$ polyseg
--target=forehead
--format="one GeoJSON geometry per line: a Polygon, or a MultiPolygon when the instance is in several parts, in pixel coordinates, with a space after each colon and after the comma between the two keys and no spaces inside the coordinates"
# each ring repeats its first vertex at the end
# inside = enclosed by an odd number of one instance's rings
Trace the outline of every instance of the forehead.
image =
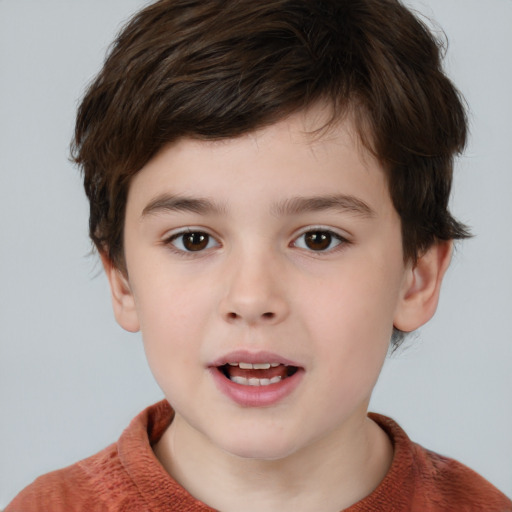
{"type": "Polygon", "coordinates": [[[355,196],[361,195],[367,200],[377,203],[387,192],[384,173],[380,164],[363,145],[351,117],[347,116],[338,122],[327,125],[329,113],[323,109],[317,108],[295,114],[274,124],[235,138],[212,141],[184,138],[166,146],[138,172],[132,181],[128,198],[128,208],[135,206],[139,212],[147,211],[149,204],[157,202],[162,194],[171,195],[200,196],[215,203],[221,209],[232,203],[270,203],[274,211],[291,197],[302,196],[317,197],[345,194],[355,196]]]}

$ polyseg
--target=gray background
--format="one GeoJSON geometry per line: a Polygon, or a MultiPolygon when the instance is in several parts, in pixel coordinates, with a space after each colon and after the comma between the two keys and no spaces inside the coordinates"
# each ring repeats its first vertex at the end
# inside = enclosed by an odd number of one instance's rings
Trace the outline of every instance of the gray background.
{"type": "MultiPolygon", "coordinates": [[[[77,172],[67,160],[75,109],[84,87],[100,66],[107,47],[124,19],[144,2],[137,0],[0,0],[0,508],[37,476],[90,455],[115,440],[137,411],[162,397],[146,365],[139,335],[124,333],[113,320],[106,282],[95,256],[88,256],[87,207],[77,172]]],[[[512,0],[417,0],[410,3],[441,25],[451,41],[446,66],[471,106],[472,138],[466,154],[457,164],[453,210],[460,219],[471,224],[477,237],[460,245],[446,279],[438,315],[409,342],[409,348],[388,361],[374,394],[372,409],[395,417],[415,441],[469,464],[507,494],[512,496],[512,347],[509,323],[512,317],[512,198],[512,102],[511,98],[512,0]]]]}

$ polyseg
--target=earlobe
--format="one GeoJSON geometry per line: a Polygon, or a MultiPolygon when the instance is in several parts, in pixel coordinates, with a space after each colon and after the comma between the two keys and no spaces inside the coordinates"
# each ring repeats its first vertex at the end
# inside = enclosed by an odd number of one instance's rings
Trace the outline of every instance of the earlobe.
{"type": "Polygon", "coordinates": [[[111,296],[115,319],[121,327],[130,332],[136,332],[140,330],[140,324],[138,318],[134,297],[128,279],[112,262],[105,253],[101,253],[101,260],[110,286],[111,296]]]}
{"type": "Polygon", "coordinates": [[[442,281],[451,259],[453,245],[452,241],[443,241],[433,245],[419,257],[416,263],[410,266],[405,277],[394,321],[394,327],[405,332],[409,332],[418,328],[431,319],[437,308],[442,281]]]}

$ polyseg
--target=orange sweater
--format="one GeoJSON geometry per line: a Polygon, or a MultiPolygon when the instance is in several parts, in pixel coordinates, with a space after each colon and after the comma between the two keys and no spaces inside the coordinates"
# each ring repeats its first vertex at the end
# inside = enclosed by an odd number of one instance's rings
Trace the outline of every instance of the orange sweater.
{"type": "MultiPolygon", "coordinates": [[[[40,477],[17,496],[4,512],[70,512],[75,511],[100,512],[167,512],[171,511],[190,512],[205,512],[214,510],[194,498],[167,474],[154,455],[151,446],[158,440],[172,420],[173,411],[165,400],[147,409],[134,419],[118,441],[97,454],[71,466],[40,477]]],[[[394,458],[389,472],[375,491],[363,500],[348,508],[345,512],[462,512],[467,511],[512,512],[512,502],[488,482],[470,469],[455,461],[429,451],[410,441],[406,434],[393,420],[380,415],[369,414],[389,436],[394,446],[394,458]]]]}

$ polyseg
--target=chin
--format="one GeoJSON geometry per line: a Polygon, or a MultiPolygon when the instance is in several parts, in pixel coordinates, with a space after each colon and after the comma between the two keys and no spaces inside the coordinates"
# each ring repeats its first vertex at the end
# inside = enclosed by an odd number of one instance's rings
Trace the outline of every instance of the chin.
{"type": "Polygon", "coordinates": [[[284,459],[296,452],[298,448],[297,444],[292,442],[289,436],[283,433],[283,439],[275,431],[265,435],[260,435],[253,433],[255,435],[244,435],[240,437],[233,435],[226,439],[218,443],[221,449],[232,456],[244,459],[267,461],[272,461],[284,459]]]}
{"type": "Polygon", "coordinates": [[[271,461],[282,460],[293,454],[295,450],[290,450],[278,449],[274,450],[266,446],[262,446],[258,447],[245,447],[238,449],[229,449],[228,453],[233,456],[242,459],[260,461],[271,461]]]}

